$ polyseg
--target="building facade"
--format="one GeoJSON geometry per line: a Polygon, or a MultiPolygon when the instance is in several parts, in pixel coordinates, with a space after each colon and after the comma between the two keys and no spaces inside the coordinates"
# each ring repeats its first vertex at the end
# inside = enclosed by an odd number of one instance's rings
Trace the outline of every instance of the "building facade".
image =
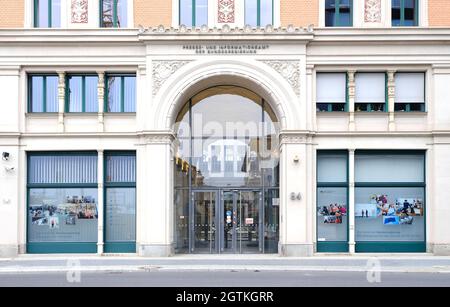
{"type": "Polygon", "coordinates": [[[98,0],[0,0],[0,243],[0,258],[29,253],[129,253],[144,256],[166,256],[185,253],[277,253],[283,256],[310,256],[318,253],[411,252],[450,255],[450,227],[448,223],[450,188],[450,2],[439,0],[98,0]]]}

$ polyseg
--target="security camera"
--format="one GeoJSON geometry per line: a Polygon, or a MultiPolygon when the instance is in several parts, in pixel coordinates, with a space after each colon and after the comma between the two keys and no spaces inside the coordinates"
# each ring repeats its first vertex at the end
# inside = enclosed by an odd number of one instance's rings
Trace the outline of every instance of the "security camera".
{"type": "Polygon", "coordinates": [[[3,152],[2,155],[2,160],[7,161],[10,159],[10,154],[7,152],[3,152]]]}

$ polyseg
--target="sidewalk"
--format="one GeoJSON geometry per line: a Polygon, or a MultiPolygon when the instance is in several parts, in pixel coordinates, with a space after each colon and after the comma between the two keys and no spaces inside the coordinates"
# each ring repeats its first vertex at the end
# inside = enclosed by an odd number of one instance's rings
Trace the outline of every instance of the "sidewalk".
{"type": "Polygon", "coordinates": [[[246,270],[257,271],[330,271],[363,272],[370,270],[378,269],[382,272],[440,273],[450,273],[450,257],[441,257],[424,254],[404,254],[400,255],[378,254],[365,254],[356,256],[342,255],[317,255],[312,257],[298,258],[287,258],[274,255],[179,255],[168,258],[146,258],[135,256],[125,256],[119,255],[109,256],[87,255],[22,255],[16,258],[8,259],[0,259],[0,274],[10,273],[67,272],[77,270],[84,272],[135,272],[158,271],[240,271],[246,270]]]}

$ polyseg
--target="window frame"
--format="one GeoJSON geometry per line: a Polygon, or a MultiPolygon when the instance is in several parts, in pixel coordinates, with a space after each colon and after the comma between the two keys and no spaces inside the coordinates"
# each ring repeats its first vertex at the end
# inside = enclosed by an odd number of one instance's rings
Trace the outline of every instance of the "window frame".
{"type": "Polygon", "coordinates": [[[105,86],[104,104],[104,108],[103,112],[106,113],[136,113],[137,95],[136,97],[137,92],[136,81],[137,81],[137,77],[135,73],[107,73],[104,78],[105,86]],[[110,90],[109,92],[108,80],[110,77],[114,77],[118,78],[119,77],[121,78],[120,85],[121,94],[120,97],[120,111],[115,112],[111,111],[109,111],[109,101],[108,101],[110,90]],[[125,77],[134,77],[135,79],[135,85],[134,90],[135,92],[134,111],[125,111],[125,77]]]}
{"type": "Polygon", "coordinates": [[[349,0],[350,11],[349,16],[350,14],[350,20],[349,25],[341,25],[339,21],[340,21],[340,1],[342,0],[334,0],[335,2],[334,16],[333,21],[333,25],[327,25],[326,22],[326,0],[324,0],[324,26],[327,27],[353,27],[353,13],[354,11],[353,0],[349,0]]]}
{"type": "Polygon", "coordinates": [[[394,112],[397,113],[403,113],[416,112],[423,113],[427,112],[426,104],[427,96],[426,86],[427,82],[426,77],[427,79],[427,73],[424,71],[397,71],[394,76],[394,80],[396,80],[396,75],[399,74],[423,74],[423,78],[424,82],[423,85],[424,97],[424,101],[421,103],[408,103],[398,102],[394,100],[394,112]],[[411,110],[411,105],[412,105],[416,104],[421,106],[421,111],[415,110],[411,110]],[[396,106],[400,104],[404,104],[405,105],[405,109],[404,111],[400,110],[396,110],[396,106]]]}
{"type": "MultiPolygon", "coordinates": [[[[99,22],[100,28],[105,28],[109,29],[114,28],[127,28],[129,23],[128,16],[127,17],[127,24],[124,26],[119,26],[118,5],[118,1],[120,0],[112,0],[113,2],[112,13],[113,23],[112,27],[105,27],[103,19],[103,5],[105,0],[100,0],[99,13],[99,22]]],[[[127,10],[127,15],[128,13],[128,9],[129,9],[128,5],[128,1],[126,2],[127,10]]]]}
{"type": "Polygon", "coordinates": [[[419,25],[419,4],[420,6],[419,0],[414,0],[415,7],[414,16],[414,24],[412,25],[405,25],[405,0],[399,0],[400,2],[400,24],[398,25],[394,25],[393,22],[392,12],[393,8],[393,0],[391,0],[391,26],[394,27],[418,27],[419,25]]]}
{"type": "Polygon", "coordinates": [[[337,71],[319,71],[317,72],[316,73],[316,85],[317,83],[317,75],[320,74],[345,74],[346,78],[345,87],[345,102],[333,103],[322,103],[317,102],[317,85],[316,88],[316,113],[323,113],[338,112],[343,113],[348,112],[349,108],[349,87],[348,89],[349,79],[348,74],[347,72],[337,71]],[[337,105],[338,104],[345,104],[344,106],[344,110],[342,111],[334,111],[333,109],[333,105],[337,105]],[[318,104],[327,105],[327,110],[325,111],[318,110],[317,106],[318,104]]]}
{"type": "Polygon", "coordinates": [[[383,110],[381,111],[375,110],[373,109],[373,105],[381,104],[381,101],[380,103],[376,103],[356,102],[356,96],[355,99],[354,105],[355,113],[371,113],[375,112],[384,113],[388,112],[388,76],[387,72],[374,72],[376,71],[370,72],[360,71],[356,73],[355,78],[355,90],[356,88],[356,78],[358,73],[370,74],[371,73],[375,74],[379,74],[383,73],[385,78],[384,86],[385,92],[383,106],[383,110]],[[367,105],[367,109],[358,111],[357,109],[357,105],[367,105]]]}
{"type": "MultiPolygon", "coordinates": [[[[257,13],[256,11],[257,18],[257,22],[256,27],[264,27],[267,25],[261,25],[261,0],[256,0],[257,2],[257,9],[256,7],[257,13]]],[[[271,16],[272,21],[271,25],[274,25],[274,21],[275,13],[274,14],[275,6],[275,0],[271,0],[272,4],[272,18],[271,16]]],[[[249,24],[245,18],[246,17],[247,9],[247,0],[245,0],[244,5],[244,24],[247,25],[249,24]]]]}
{"type": "MultiPolygon", "coordinates": [[[[44,0],[33,0],[33,27],[36,28],[41,28],[41,26],[39,24],[39,2],[42,1],[46,1],[44,0]]],[[[47,23],[48,21],[48,27],[45,28],[54,28],[52,23],[53,11],[52,2],[54,1],[50,0],[46,0],[48,1],[48,17],[47,23]]]]}
{"type": "MultiPolygon", "coordinates": [[[[97,111],[95,112],[87,112],[86,109],[86,77],[97,77],[97,86],[98,84],[98,80],[99,76],[97,74],[93,73],[85,73],[87,74],[79,73],[75,73],[73,74],[67,74],[65,80],[65,113],[70,113],[74,114],[79,113],[88,113],[95,114],[99,112],[99,106],[97,106],[97,111]],[[81,111],[73,112],[70,111],[70,78],[73,77],[82,77],[82,99],[81,103],[82,109],[81,111]]],[[[98,85],[97,87],[97,105],[98,103],[98,85]]]]}
{"type": "MultiPolygon", "coordinates": [[[[27,102],[28,108],[27,113],[50,113],[54,114],[59,112],[58,110],[56,111],[48,112],[47,109],[47,77],[60,77],[56,74],[52,73],[31,73],[33,74],[28,74],[27,79],[28,84],[27,85],[27,96],[28,94],[27,102]],[[42,112],[33,111],[33,103],[32,94],[33,90],[32,79],[34,77],[43,77],[43,85],[42,92],[43,90],[42,99],[42,112]]],[[[57,94],[59,95],[58,91],[57,89],[57,94]]],[[[58,108],[56,109],[59,109],[59,105],[58,108]]]]}

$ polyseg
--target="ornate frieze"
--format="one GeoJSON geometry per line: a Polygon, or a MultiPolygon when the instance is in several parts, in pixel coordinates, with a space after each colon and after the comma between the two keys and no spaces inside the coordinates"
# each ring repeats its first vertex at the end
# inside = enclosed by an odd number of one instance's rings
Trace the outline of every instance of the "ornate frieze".
{"type": "Polygon", "coordinates": [[[191,61],[170,60],[165,61],[153,61],[153,69],[152,73],[153,83],[153,95],[156,95],[160,89],[167,79],[179,69],[191,61]]]}
{"type": "Polygon", "coordinates": [[[163,25],[156,27],[140,28],[139,34],[163,35],[180,34],[187,33],[194,34],[224,34],[228,35],[245,34],[257,34],[261,35],[274,34],[293,35],[304,34],[313,34],[314,30],[311,26],[307,27],[296,27],[292,25],[288,25],[287,27],[275,27],[271,26],[263,27],[253,27],[249,26],[241,27],[231,27],[227,24],[225,24],[221,27],[215,27],[211,28],[207,27],[188,27],[184,25],[180,25],[179,27],[171,27],[167,28],[163,25]]]}
{"type": "Polygon", "coordinates": [[[284,133],[282,132],[279,137],[280,139],[280,145],[287,144],[306,144],[308,140],[308,139],[307,135],[299,133],[284,133]]]}
{"type": "Polygon", "coordinates": [[[300,65],[299,61],[293,60],[265,60],[263,62],[271,67],[279,73],[291,86],[296,94],[296,95],[300,95],[300,65]]]}
{"type": "Polygon", "coordinates": [[[71,22],[74,23],[88,23],[88,0],[71,0],[71,22]]]}
{"type": "Polygon", "coordinates": [[[144,144],[165,144],[172,145],[172,144],[175,139],[173,134],[169,133],[151,133],[153,134],[148,134],[144,136],[144,144]]]}
{"type": "Polygon", "coordinates": [[[380,23],[381,21],[382,8],[381,7],[381,0],[365,0],[365,2],[364,21],[367,23],[380,23]]]}
{"type": "Polygon", "coordinates": [[[218,23],[234,23],[235,21],[235,0],[218,0],[218,23]]]}

